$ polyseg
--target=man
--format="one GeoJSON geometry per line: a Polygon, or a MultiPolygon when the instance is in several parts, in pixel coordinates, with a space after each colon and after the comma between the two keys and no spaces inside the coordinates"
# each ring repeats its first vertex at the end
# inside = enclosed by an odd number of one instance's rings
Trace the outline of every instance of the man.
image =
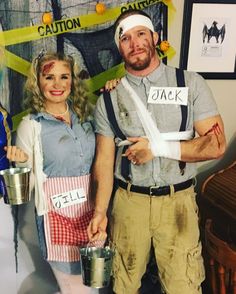
{"type": "Polygon", "coordinates": [[[111,94],[111,98],[100,96],[95,111],[97,139],[97,148],[94,172],[96,191],[95,214],[87,230],[91,240],[96,240],[104,228],[107,210],[112,192],[114,174],[113,169],[115,165],[115,177],[118,187],[115,193],[111,214],[110,227],[111,241],[115,249],[115,255],[113,264],[114,292],[118,294],[137,294],[149,258],[151,245],[153,245],[158,266],[160,281],[166,294],[193,294],[201,293],[201,284],[204,279],[204,273],[199,235],[197,206],[195,201],[194,184],[193,178],[197,175],[195,162],[218,158],[223,155],[225,148],[225,139],[222,121],[211,93],[201,76],[195,73],[184,72],[185,87],[177,88],[182,82],[177,82],[180,73],[176,76],[176,70],[161,63],[157,56],[155,48],[158,41],[158,36],[148,15],[141,11],[127,11],[118,18],[115,24],[115,41],[125,62],[126,76],[111,94]],[[109,116],[111,111],[104,106],[109,99],[112,103],[118,127],[127,139],[117,137],[117,128],[109,116]]]}

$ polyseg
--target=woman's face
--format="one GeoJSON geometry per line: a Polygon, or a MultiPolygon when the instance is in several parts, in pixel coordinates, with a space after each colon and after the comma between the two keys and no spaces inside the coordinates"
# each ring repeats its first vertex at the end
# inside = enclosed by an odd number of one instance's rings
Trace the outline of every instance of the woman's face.
{"type": "Polygon", "coordinates": [[[39,86],[42,93],[46,100],[46,104],[49,103],[56,103],[65,102],[69,95],[70,95],[72,82],[72,76],[70,66],[67,62],[59,60],[52,60],[46,62],[42,64],[41,69],[39,76],[39,86]]]}

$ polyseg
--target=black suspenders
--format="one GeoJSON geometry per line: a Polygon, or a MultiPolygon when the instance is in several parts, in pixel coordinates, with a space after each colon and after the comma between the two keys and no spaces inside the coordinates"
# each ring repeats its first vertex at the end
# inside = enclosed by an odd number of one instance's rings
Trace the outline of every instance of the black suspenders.
{"type": "Polygon", "coordinates": [[[109,92],[105,91],[103,95],[104,97],[104,101],[107,114],[109,122],[110,122],[114,130],[115,135],[119,138],[123,140],[126,140],[126,137],[120,129],[118,125],[114,111],[114,110],[111,99],[110,94],[109,92]]]}
{"type": "MultiPolygon", "coordinates": [[[[188,114],[188,110],[187,105],[181,105],[181,109],[182,119],[181,124],[179,130],[180,131],[184,131],[186,130],[187,118],[188,114]]],[[[180,87],[185,87],[184,71],[176,68],[176,72],[177,86],[180,87]]],[[[181,175],[183,175],[185,171],[186,163],[187,162],[179,161],[179,166],[181,175]]]]}
{"type": "MultiPolygon", "coordinates": [[[[121,130],[118,125],[114,111],[110,95],[110,93],[105,91],[103,95],[104,97],[104,101],[108,119],[113,129],[116,136],[117,137],[123,140],[127,139],[126,138],[126,137],[121,130]]],[[[122,157],[121,162],[121,173],[124,178],[128,181],[130,180],[130,161],[126,158],[128,157],[122,157]]],[[[181,109],[182,119],[179,131],[185,131],[186,129],[188,110],[186,105],[181,105],[181,109]]],[[[176,69],[176,73],[177,85],[179,87],[185,87],[184,72],[180,69],[176,69]]],[[[183,175],[185,170],[186,162],[179,161],[179,166],[181,175],[183,175]]],[[[124,153],[128,147],[129,146],[124,146],[122,152],[124,153]]]]}

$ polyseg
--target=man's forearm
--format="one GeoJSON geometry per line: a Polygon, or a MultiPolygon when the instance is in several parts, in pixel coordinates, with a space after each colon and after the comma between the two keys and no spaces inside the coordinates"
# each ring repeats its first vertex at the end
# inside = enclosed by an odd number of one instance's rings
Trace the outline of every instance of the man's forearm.
{"type": "Polygon", "coordinates": [[[108,207],[111,195],[113,189],[114,167],[115,147],[113,138],[106,137],[99,135],[97,137],[97,143],[96,158],[93,171],[93,175],[95,192],[96,197],[95,200],[95,211],[100,212],[106,212],[108,207]]]}
{"type": "Polygon", "coordinates": [[[223,136],[216,136],[213,134],[210,135],[202,136],[189,141],[187,141],[181,142],[181,160],[187,162],[196,162],[208,160],[215,159],[219,158],[224,154],[226,146],[225,145],[225,140],[223,136]]]}
{"type": "Polygon", "coordinates": [[[97,163],[95,168],[94,171],[94,177],[95,193],[96,197],[95,202],[95,211],[100,212],[106,212],[106,211],[108,207],[113,187],[113,169],[109,171],[109,167],[105,167],[104,164],[100,165],[100,163],[97,163]]]}

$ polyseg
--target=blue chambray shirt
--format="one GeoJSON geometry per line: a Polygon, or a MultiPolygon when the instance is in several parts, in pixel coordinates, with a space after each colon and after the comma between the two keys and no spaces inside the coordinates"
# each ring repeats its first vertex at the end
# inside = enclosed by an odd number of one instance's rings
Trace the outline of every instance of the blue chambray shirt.
{"type": "Polygon", "coordinates": [[[40,113],[31,116],[36,120],[41,123],[41,135],[43,155],[43,167],[45,174],[49,177],[79,176],[85,175],[90,173],[95,151],[95,136],[93,126],[91,121],[87,121],[83,123],[80,123],[77,115],[70,111],[71,117],[71,126],[60,121],[46,113],[40,113]]]}

